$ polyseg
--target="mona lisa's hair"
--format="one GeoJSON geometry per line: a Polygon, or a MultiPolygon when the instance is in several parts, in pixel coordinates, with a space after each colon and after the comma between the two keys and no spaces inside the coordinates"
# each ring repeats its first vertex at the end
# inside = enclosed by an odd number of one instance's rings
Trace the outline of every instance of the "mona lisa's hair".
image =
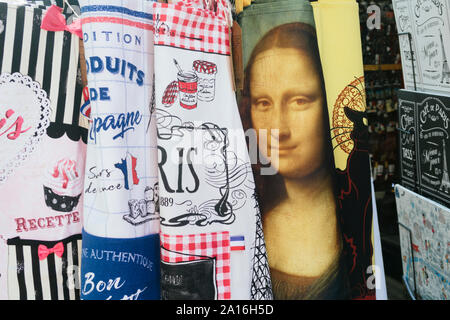
{"type": "MultiPolygon", "coordinates": [[[[254,48],[244,73],[244,85],[239,105],[239,110],[243,125],[245,131],[253,127],[251,117],[251,94],[250,90],[251,74],[251,70],[257,56],[261,53],[270,49],[279,48],[290,48],[300,50],[311,58],[315,69],[319,76],[321,85],[323,100],[323,115],[322,124],[326,135],[330,135],[330,130],[325,87],[316,34],[315,30],[312,26],[302,23],[296,22],[281,25],[274,28],[267,32],[254,48]]],[[[286,192],[281,175],[265,176],[260,175],[262,164],[258,161],[253,167],[259,203],[263,212],[270,209],[283,199],[286,192]]],[[[331,140],[330,136],[325,142],[323,150],[327,167],[331,176],[334,176],[335,168],[331,140]]],[[[333,186],[335,186],[334,179],[333,180],[333,186]]]]}

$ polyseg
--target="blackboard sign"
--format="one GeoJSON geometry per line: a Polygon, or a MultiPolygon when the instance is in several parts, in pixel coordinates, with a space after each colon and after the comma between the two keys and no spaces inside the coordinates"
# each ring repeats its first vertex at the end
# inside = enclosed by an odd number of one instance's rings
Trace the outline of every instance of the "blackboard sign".
{"type": "Polygon", "coordinates": [[[450,141],[449,119],[450,113],[450,98],[442,96],[419,94],[420,99],[417,104],[417,124],[418,146],[418,153],[417,155],[419,167],[419,183],[422,189],[423,193],[431,195],[439,200],[450,203],[450,182],[448,170],[448,165],[450,141]]]}
{"type": "Polygon", "coordinates": [[[449,126],[450,110],[450,97],[404,90],[399,90],[399,119],[401,175],[402,183],[407,187],[417,189],[418,192],[445,205],[450,207],[450,184],[449,169],[450,149],[450,130],[449,126]]]}
{"type": "Polygon", "coordinates": [[[411,189],[415,190],[417,186],[417,176],[416,153],[416,143],[415,124],[416,120],[415,113],[416,109],[415,96],[415,92],[412,92],[404,90],[400,90],[398,94],[399,102],[399,118],[400,156],[400,171],[402,185],[409,187],[411,189]]]}
{"type": "Polygon", "coordinates": [[[161,261],[161,300],[217,300],[215,278],[215,259],[207,258],[209,259],[204,259],[185,262],[170,263],[161,261]]]}

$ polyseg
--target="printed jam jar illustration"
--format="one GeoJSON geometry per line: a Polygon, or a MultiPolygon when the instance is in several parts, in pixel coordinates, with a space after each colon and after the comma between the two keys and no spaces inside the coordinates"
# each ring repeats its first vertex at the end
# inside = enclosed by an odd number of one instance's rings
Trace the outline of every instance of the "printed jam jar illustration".
{"type": "Polygon", "coordinates": [[[188,72],[190,71],[184,72],[178,72],[177,78],[178,76],[178,85],[179,89],[180,103],[181,107],[188,109],[193,109],[197,107],[197,97],[198,79],[197,75],[193,72],[188,72]]]}
{"type": "Polygon", "coordinates": [[[201,60],[197,60],[193,62],[193,69],[196,73],[198,77],[198,100],[208,102],[213,101],[215,97],[215,84],[216,80],[217,68],[216,64],[206,61],[201,60]]]}

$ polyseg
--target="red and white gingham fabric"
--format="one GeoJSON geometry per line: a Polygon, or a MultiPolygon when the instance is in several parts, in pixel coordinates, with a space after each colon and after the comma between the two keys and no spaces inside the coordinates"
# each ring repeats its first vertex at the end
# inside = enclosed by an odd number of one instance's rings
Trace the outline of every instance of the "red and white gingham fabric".
{"type": "Polygon", "coordinates": [[[189,7],[193,7],[199,9],[214,10],[215,7],[215,15],[219,18],[221,18],[228,21],[229,23],[232,22],[231,5],[228,0],[190,0],[170,1],[167,2],[183,6],[189,7]]]}
{"type": "Polygon", "coordinates": [[[229,28],[226,20],[218,16],[212,11],[197,8],[179,4],[155,3],[154,8],[155,44],[164,45],[191,50],[230,55],[230,43],[229,28]]]}
{"type": "Polygon", "coordinates": [[[165,250],[161,250],[161,260],[165,262],[175,263],[180,262],[184,262],[205,259],[201,257],[208,257],[216,259],[216,276],[218,295],[218,300],[227,300],[231,299],[230,270],[230,241],[229,232],[220,232],[206,233],[187,235],[174,235],[160,234],[161,245],[165,250]]]}

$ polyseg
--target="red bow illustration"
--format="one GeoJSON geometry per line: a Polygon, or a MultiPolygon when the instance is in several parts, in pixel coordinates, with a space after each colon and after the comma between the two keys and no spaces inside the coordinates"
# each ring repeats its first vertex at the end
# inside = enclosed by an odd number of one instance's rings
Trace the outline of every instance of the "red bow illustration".
{"type": "Polygon", "coordinates": [[[38,254],[39,260],[43,260],[47,258],[48,255],[53,253],[57,256],[61,258],[64,252],[64,246],[62,242],[58,242],[54,247],[49,249],[44,245],[39,245],[38,248],[38,254]]]}
{"type": "Polygon", "coordinates": [[[42,18],[41,28],[48,31],[67,31],[78,36],[78,37],[83,38],[81,24],[81,19],[74,19],[74,21],[71,25],[67,25],[64,15],[62,13],[63,9],[53,4],[47,11],[46,15],[42,18]]]}

